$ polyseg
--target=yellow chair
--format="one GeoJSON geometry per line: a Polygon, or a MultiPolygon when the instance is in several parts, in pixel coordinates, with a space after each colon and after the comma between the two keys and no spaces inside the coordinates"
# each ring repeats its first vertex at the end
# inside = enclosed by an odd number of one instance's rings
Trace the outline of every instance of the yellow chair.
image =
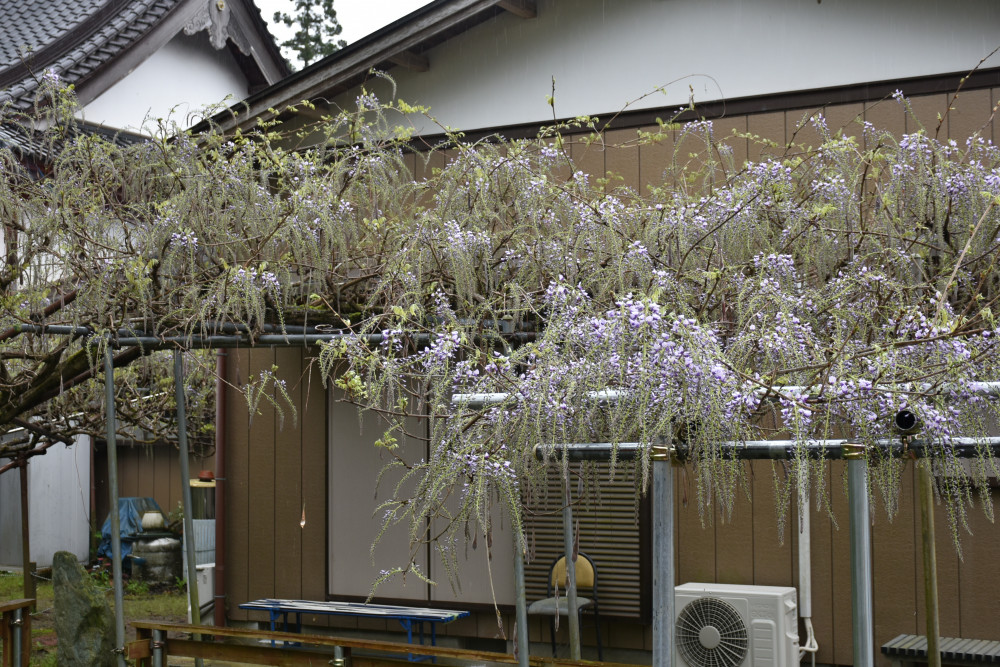
{"type": "MultiPolygon", "coordinates": [[[[527,609],[528,614],[543,615],[550,616],[552,655],[556,656],[555,636],[556,632],[555,620],[557,616],[568,616],[568,599],[566,595],[566,572],[565,555],[554,560],[550,567],[547,585],[547,598],[532,602],[527,609]],[[557,589],[560,593],[556,596],[557,589]]],[[[598,659],[603,660],[598,601],[597,571],[592,559],[583,552],[579,552],[575,562],[575,569],[577,589],[576,615],[582,620],[582,612],[586,609],[592,609],[594,614],[598,652],[598,659]],[[587,591],[590,597],[584,597],[581,591],[587,591]]]]}

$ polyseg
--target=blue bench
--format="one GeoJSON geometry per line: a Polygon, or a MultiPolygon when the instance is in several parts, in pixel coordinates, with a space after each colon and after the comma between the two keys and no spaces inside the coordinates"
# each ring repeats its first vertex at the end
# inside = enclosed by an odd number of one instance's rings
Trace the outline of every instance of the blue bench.
{"type": "MultiPolygon", "coordinates": [[[[1000,641],[941,637],[938,642],[943,665],[967,665],[1000,664],[1000,641]]],[[[882,645],[881,651],[884,655],[892,659],[894,667],[911,664],[928,662],[927,639],[922,635],[902,634],[882,645]]]]}
{"type": "Polygon", "coordinates": [[[420,644],[424,644],[424,623],[429,623],[431,644],[436,646],[436,624],[450,622],[469,615],[469,611],[461,611],[403,606],[331,601],[328,602],[279,599],[261,599],[239,605],[241,609],[269,612],[271,631],[276,631],[280,622],[284,631],[293,631],[289,624],[289,614],[295,614],[294,631],[301,633],[301,614],[311,614],[334,615],[397,620],[407,632],[407,642],[413,644],[413,627],[417,627],[420,644]]]}

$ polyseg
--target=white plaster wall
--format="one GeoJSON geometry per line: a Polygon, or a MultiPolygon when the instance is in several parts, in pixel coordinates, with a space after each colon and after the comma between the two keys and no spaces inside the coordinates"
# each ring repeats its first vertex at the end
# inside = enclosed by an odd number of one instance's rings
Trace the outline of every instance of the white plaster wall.
{"type": "Polygon", "coordinates": [[[232,104],[247,97],[246,79],[227,50],[217,51],[209,44],[207,33],[202,32],[191,36],[179,34],[120,81],[91,102],[83,109],[83,116],[86,121],[120,129],[152,133],[156,131],[157,119],[168,119],[185,128],[201,119],[201,111],[205,106],[220,103],[229,96],[228,104],[232,104]]]}
{"type": "MultiPolygon", "coordinates": [[[[328,521],[328,571],[329,593],[339,595],[368,596],[381,571],[405,564],[410,549],[407,523],[392,526],[385,532],[372,553],[371,548],[380,531],[383,511],[378,508],[391,494],[400,477],[400,469],[386,474],[380,482],[377,495],[373,487],[381,469],[390,459],[389,455],[373,443],[384,434],[385,424],[374,412],[365,412],[359,419],[357,408],[336,399],[343,398],[342,392],[329,391],[328,396],[328,470],[329,488],[328,521]]],[[[395,577],[377,588],[377,597],[426,601],[429,587],[415,575],[404,578],[395,577]]],[[[415,459],[425,455],[424,444],[408,438],[400,438],[405,457],[415,459]]],[[[415,563],[423,573],[429,572],[425,548],[419,548],[415,563]]],[[[419,433],[420,428],[416,423],[409,423],[408,430],[419,433]]]]}
{"type": "MultiPolygon", "coordinates": [[[[538,17],[527,21],[505,13],[427,52],[431,69],[423,74],[395,68],[391,72],[398,85],[395,97],[432,107],[430,112],[448,126],[467,129],[542,122],[554,116],[546,101],[555,79],[555,112],[558,117],[585,115],[607,116],[634,101],[630,109],[684,105],[692,94],[698,102],[969,70],[1000,43],[1000,4],[992,0],[889,0],[606,0],[538,0],[538,17]],[[639,98],[664,85],[666,91],[639,98]]],[[[383,82],[370,85],[383,96],[391,96],[389,85],[383,82]]],[[[355,93],[337,99],[337,103],[352,105],[355,93]]],[[[994,56],[984,66],[1000,66],[1000,56],[994,56]]],[[[422,131],[440,131],[428,125],[422,131]]]]}
{"type": "MultiPolygon", "coordinates": [[[[55,552],[61,550],[70,551],[81,561],[86,561],[89,555],[90,509],[90,467],[91,445],[89,436],[80,436],[72,447],[56,444],[49,448],[46,455],[32,458],[28,468],[30,548],[30,557],[40,567],[50,566],[55,552]]],[[[12,470],[0,475],[0,566],[21,566],[21,529],[20,476],[18,471],[12,470]]]]}

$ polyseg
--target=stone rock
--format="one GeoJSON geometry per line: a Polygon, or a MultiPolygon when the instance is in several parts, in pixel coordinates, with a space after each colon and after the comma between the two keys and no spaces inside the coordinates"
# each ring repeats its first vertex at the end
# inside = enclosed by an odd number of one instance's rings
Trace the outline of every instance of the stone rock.
{"type": "Polygon", "coordinates": [[[55,632],[58,639],[58,666],[63,667],[113,667],[116,662],[113,651],[115,634],[114,617],[104,592],[88,574],[72,553],[60,551],[53,556],[53,578],[55,605],[55,632]]]}

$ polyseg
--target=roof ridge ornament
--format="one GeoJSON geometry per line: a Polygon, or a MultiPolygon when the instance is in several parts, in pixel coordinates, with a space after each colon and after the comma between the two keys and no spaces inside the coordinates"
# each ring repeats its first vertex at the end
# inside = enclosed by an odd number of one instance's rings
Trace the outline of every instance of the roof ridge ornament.
{"type": "Polygon", "coordinates": [[[217,51],[226,47],[227,41],[231,37],[229,27],[232,10],[226,0],[204,0],[204,4],[183,28],[184,34],[191,36],[203,30],[208,31],[210,42],[217,51]]]}

